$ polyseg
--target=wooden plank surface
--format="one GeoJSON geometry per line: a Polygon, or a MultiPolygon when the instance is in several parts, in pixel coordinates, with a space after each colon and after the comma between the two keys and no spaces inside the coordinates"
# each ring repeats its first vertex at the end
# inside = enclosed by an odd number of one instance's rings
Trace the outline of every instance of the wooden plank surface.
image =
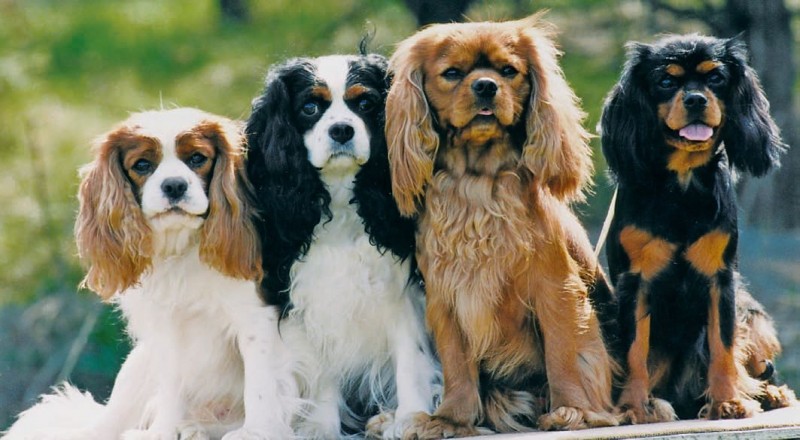
{"type": "Polygon", "coordinates": [[[708,421],[709,420],[688,420],[664,423],[603,428],[566,432],[535,432],[515,434],[507,434],[491,436],[492,440],[543,440],[608,439],[634,439],[638,438],[653,439],[709,440],[716,439],[740,439],[744,440],[781,439],[800,439],[800,405],[766,412],[749,419],[708,421]]]}

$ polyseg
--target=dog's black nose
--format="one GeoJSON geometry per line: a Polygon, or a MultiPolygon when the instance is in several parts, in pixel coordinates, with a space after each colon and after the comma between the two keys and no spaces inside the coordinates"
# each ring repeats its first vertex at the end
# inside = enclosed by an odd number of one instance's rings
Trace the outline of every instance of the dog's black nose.
{"type": "Polygon", "coordinates": [[[472,83],[471,87],[476,96],[483,98],[491,98],[495,96],[498,89],[497,83],[493,79],[489,78],[480,78],[472,83]]]}
{"type": "Polygon", "coordinates": [[[180,198],[185,194],[188,187],[188,183],[185,179],[181,178],[167,178],[162,182],[161,187],[162,191],[167,197],[169,199],[174,201],[180,198]]]}
{"type": "Polygon", "coordinates": [[[354,134],[354,130],[352,126],[348,124],[344,123],[336,123],[329,128],[329,136],[335,141],[340,143],[344,143],[348,141],[353,138],[354,134]]]}
{"type": "Polygon", "coordinates": [[[706,108],[708,101],[705,95],[701,93],[697,92],[692,92],[685,95],[683,99],[683,103],[685,108],[690,111],[698,111],[703,110],[706,108]]]}

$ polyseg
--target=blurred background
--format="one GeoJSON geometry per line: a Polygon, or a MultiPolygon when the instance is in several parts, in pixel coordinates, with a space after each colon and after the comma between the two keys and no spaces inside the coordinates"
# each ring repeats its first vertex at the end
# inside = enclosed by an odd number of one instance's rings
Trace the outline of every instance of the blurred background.
{"type": "MultiPolygon", "coordinates": [[[[787,143],[799,145],[797,73],[800,0],[267,0],[132,0],[111,2],[100,0],[0,0],[0,299],[0,430],[8,426],[19,411],[30,406],[38,395],[60,381],[69,380],[101,400],[108,396],[116,373],[129,348],[116,313],[90,293],[76,288],[83,272],[77,260],[72,231],[77,202],[77,168],[90,160],[91,141],[133,111],[172,106],[193,106],[234,118],[247,118],[251,99],[260,92],[267,65],[291,56],[354,52],[365,29],[375,29],[371,50],[390,55],[394,44],[429,22],[512,19],[549,7],[548,19],[560,27],[564,71],[588,111],[587,127],[594,131],[603,97],[616,80],[624,59],[624,43],[630,40],[653,41],[659,33],[697,32],[729,37],[741,33],[751,48],[751,62],[759,73],[787,143]]],[[[800,389],[800,229],[800,149],[785,155],[783,169],[763,179],[739,182],[742,221],[741,268],[755,295],[775,317],[785,351],[778,366],[784,380],[800,389]]],[[[590,230],[597,231],[606,213],[612,189],[604,174],[606,168],[595,139],[596,188],[588,203],[577,207],[590,230]]]]}

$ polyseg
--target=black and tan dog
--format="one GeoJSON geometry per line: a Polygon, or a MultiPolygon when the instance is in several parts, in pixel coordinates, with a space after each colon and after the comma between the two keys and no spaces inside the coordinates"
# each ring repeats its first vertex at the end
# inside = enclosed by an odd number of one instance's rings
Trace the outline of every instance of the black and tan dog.
{"type": "Polygon", "coordinates": [[[788,388],[771,385],[772,359],[781,351],[771,319],[746,291],[737,272],[737,217],[733,175],[734,169],[760,176],[778,165],[779,156],[785,149],[754,70],[746,64],[746,49],[740,41],[694,36],[667,37],[653,45],[631,44],[622,78],[607,97],[601,123],[603,151],[618,185],[618,197],[607,248],[610,273],[618,291],[620,306],[621,350],[627,361],[627,381],[617,404],[636,423],[662,421],[676,418],[671,403],[680,417],[735,418],[748,417],[761,410],[788,405],[795,397],[788,388]]]}

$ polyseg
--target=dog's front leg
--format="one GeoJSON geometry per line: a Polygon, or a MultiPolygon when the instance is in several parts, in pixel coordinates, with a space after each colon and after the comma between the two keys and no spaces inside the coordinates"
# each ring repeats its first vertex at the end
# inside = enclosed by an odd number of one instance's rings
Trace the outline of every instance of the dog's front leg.
{"type": "Polygon", "coordinates": [[[478,365],[469,354],[465,338],[458,322],[449,304],[442,300],[442,294],[436,294],[436,288],[432,286],[428,289],[427,322],[433,334],[435,343],[441,360],[444,379],[444,394],[442,403],[432,416],[426,413],[417,413],[403,437],[411,439],[434,439],[475,435],[479,434],[475,426],[482,418],[482,407],[478,387],[478,365]]]}
{"type": "Polygon", "coordinates": [[[279,335],[277,311],[271,307],[254,307],[245,310],[237,310],[231,318],[237,330],[237,342],[244,366],[244,389],[243,396],[245,411],[245,419],[242,427],[225,435],[222,440],[258,440],[291,438],[293,434],[290,425],[291,418],[295,411],[295,406],[298,401],[297,388],[291,373],[291,361],[290,356],[279,335]]]}
{"type": "Polygon", "coordinates": [[[736,364],[733,347],[735,326],[735,288],[731,272],[722,273],[711,283],[708,316],[708,328],[707,335],[710,354],[710,363],[708,373],[709,386],[708,391],[708,404],[701,409],[700,415],[712,419],[725,419],[750,417],[761,411],[760,405],[739,389],[740,383],[753,380],[745,374],[742,366],[736,364]]]}
{"type": "MultiPolygon", "coordinates": [[[[180,366],[175,350],[148,354],[159,356],[159,370],[149,373],[154,375],[153,380],[156,386],[152,409],[153,419],[149,426],[144,429],[131,429],[122,433],[121,440],[173,440],[177,438],[179,426],[183,420],[185,412],[185,404],[181,390],[182,384],[180,366]]],[[[160,347],[179,347],[177,340],[167,344],[161,343],[160,347]]],[[[172,334],[166,332],[162,338],[175,338],[172,334]]],[[[135,387],[136,383],[130,383],[129,386],[135,387]]]]}
{"type": "Polygon", "coordinates": [[[623,309],[622,314],[633,314],[634,322],[632,339],[626,353],[627,371],[627,381],[618,402],[622,420],[627,423],[651,423],[675,420],[677,417],[670,403],[662,399],[655,398],[650,395],[652,385],[649,378],[648,361],[650,342],[650,315],[647,297],[647,283],[637,275],[625,274],[619,288],[620,296],[624,295],[635,298],[634,311],[623,309]]]}
{"type": "MultiPolygon", "coordinates": [[[[367,426],[367,436],[389,439],[401,438],[406,430],[410,426],[415,413],[424,413],[429,414],[432,409],[433,391],[433,384],[435,377],[435,370],[431,356],[427,353],[424,329],[424,324],[416,314],[410,301],[406,301],[405,312],[400,318],[398,324],[388,335],[392,342],[394,349],[395,379],[398,406],[395,411],[384,412],[371,418],[367,426]]],[[[413,294],[421,294],[421,292],[413,292],[413,294]]]]}
{"type": "Polygon", "coordinates": [[[577,272],[570,270],[571,265],[565,261],[562,274],[555,271],[547,274],[539,273],[532,274],[531,289],[532,302],[544,342],[544,358],[550,398],[550,411],[539,418],[538,423],[541,429],[547,430],[580,429],[618,424],[617,420],[611,413],[611,363],[600,334],[599,324],[593,314],[587,291],[577,272]]]}
{"type": "Polygon", "coordinates": [[[685,257],[693,269],[709,280],[709,294],[707,332],[710,360],[708,375],[708,403],[700,412],[701,416],[716,419],[738,418],[749,417],[760,411],[760,405],[739,389],[739,382],[749,380],[742,366],[737,365],[734,355],[735,324],[736,320],[735,293],[736,288],[731,265],[730,251],[735,245],[735,237],[721,229],[714,229],[700,237],[687,248],[685,257]]]}

